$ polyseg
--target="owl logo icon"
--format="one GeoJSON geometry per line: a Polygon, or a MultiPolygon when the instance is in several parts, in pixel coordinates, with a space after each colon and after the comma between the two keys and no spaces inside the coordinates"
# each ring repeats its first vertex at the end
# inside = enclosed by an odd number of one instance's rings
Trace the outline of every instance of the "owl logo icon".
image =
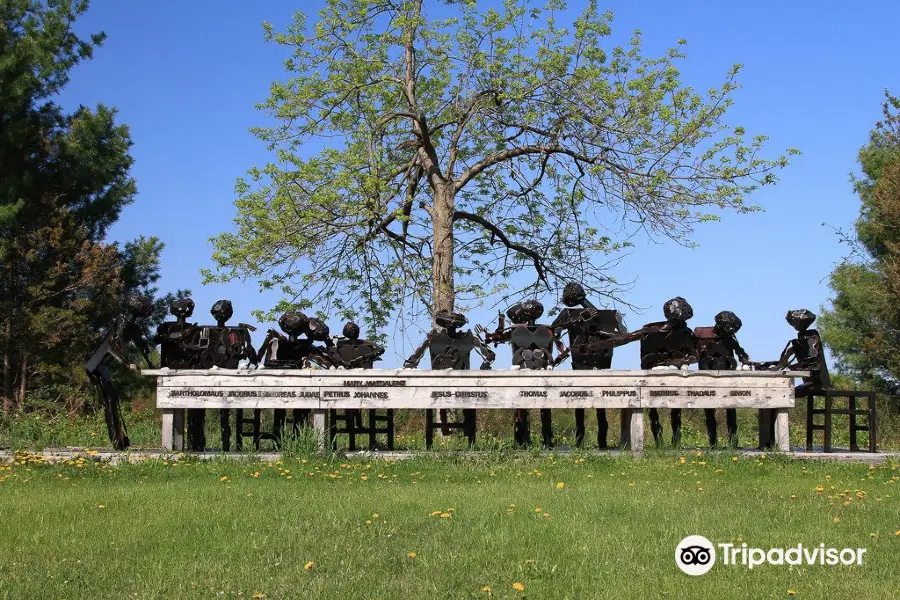
{"type": "Polygon", "coordinates": [[[708,572],[715,565],[716,555],[714,545],[705,536],[691,535],[681,540],[675,551],[675,563],[684,573],[694,576],[702,575],[708,572]]]}

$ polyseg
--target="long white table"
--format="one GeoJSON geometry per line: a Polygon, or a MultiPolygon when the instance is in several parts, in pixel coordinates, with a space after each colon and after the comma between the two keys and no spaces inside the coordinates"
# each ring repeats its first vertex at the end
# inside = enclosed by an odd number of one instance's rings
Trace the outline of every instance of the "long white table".
{"type": "Polygon", "coordinates": [[[463,408],[478,409],[548,408],[553,409],[597,408],[620,409],[622,414],[622,442],[638,457],[644,449],[644,408],[744,408],[760,410],[761,439],[768,430],[766,418],[775,417],[775,447],[780,451],[789,451],[788,410],[794,406],[794,378],[804,376],[807,372],[643,370],[543,371],[518,370],[474,371],[397,369],[305,370],[250,369],[246,370],[180,370],[158,369],[141,371],[144,375],[157,377],[157,407],[162,410],[163,447],[170,450],[183,448],[184,410],[193,408],[292,409],[311,409],[321,448],[325,444],[327,411],[334,409],[433,409],[463,408]]]}

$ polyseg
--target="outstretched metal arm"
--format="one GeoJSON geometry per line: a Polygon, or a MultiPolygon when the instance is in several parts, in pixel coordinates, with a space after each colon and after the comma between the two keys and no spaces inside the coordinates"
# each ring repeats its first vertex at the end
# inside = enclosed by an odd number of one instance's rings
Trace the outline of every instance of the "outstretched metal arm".
{"type": "Polygon", "coordinates": [[[428,332],[425,339],[422,343],[404,363],[403,368],[416,368],[424,355],[425,350],[429,348],[432,340],[432,332],[428,332]]]}
{"type": "Polygon", "coordinates": [[[490,370],[493,362],[496,358],[496,354],[489,348],[477,333],[472,335],[476,341],[475,351],[484,359],[480,368],[482,370],[490,370]]]}

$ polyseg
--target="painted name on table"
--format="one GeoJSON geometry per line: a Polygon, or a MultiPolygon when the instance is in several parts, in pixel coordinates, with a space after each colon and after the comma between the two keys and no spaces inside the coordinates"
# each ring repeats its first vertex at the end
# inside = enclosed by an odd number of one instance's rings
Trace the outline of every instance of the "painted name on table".
{"type": "MultiPolygon", "coordinates": [[[[684,391],[676,390],[649,390],[650,397],[679,397],[683,396],[692,397],[714,397],[718,395],[715,390],[688,390],[684,391]]],[[[748,397],[752,396],[752,390],[728,390],[727,396],[732,397],[748,397]]]]}

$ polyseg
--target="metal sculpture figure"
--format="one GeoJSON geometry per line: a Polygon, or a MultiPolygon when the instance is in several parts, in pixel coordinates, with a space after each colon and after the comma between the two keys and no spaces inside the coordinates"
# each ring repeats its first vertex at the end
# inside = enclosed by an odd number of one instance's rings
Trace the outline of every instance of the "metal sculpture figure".
{"type": "MultiPolygon", "coordinates": [[[[563,304],[567,307],[561,310],[551,327],[558,338],[567,332],[569,336],[569,346],[573,370],[611,369],[613,348],[609,346],[601,347],[595,343],[627,332],[620,311],[598,309],[587,300],[585,291],[581,283],[571,282],[565,285],[562,295],[563,304]]],[[[607,449],[608,423],[605,409],[596,409],[598,428],[597,440],[599,449],[607,449]]],[[[575,437],[577,447],[582,447],[585,431],[585,409],[575,409],[576,432],[575,437]]]]}
{"type": "Polygon", "coordinates": [[[139,349],[149,368],[153,368],[150,358],[150,347],[147,337],[145,321],[153,312],[153,304],[151,300],[138,294],[128,299],[129,316],[118,316],[104,334],[101,342],[84,365],[87,375],[97,388],[104,408],[104,414],[109,438],[115,450],[125,450],[130,444],[126,427],[121,415],[118,391],[113,383],[108,367],[109,362],[113,360],[134,369],[139,368],[128,359],[128,342],[134,343],[139,349]]]}
{"type": "MultiPolygon", "coordinates": [[[[335,350],[328,326],[320,319],[307,317],[303,312],[288,311],[279,318],[279,326],[287,336],[274,329],[269,329],[256,360],[266,368],[285,369],[305,369],[314,365],[321,368],[335,368],[341,365],[341,360],[335,350]]],[[[271,439],[278,443],[285,423],[287,413],[285,409],[274,409],[273,430],[272,434],[260,434],[261,411],[256,409],[252,423],[254,444],[258,447],[260,439],[271,439]]],[[[292,432],[297,435],[301,427],[309,423],[310,409],[293,409],[292,414],[292,432]]]]}
{"type": "MultiPolygon", "coordinates": [[[[226,299],[215,302],[210,311],[216,322],[216,326],[202,326],[200,331],[201,341],[205,338],[210,341],[200,355],[200,368],[214,368],[237,369],[244,359],[254,366],[258,364],[257,354],[252,344],[251,333],[257,328],[241,322],[236,327],[225,325],[233,315],[233,307],[231,302],[226,299]]],[[[230,410],[220,408],[220,427],[223,451],[230,450],[231,431],[230,422],[230,410]]],[[[239,438],[242,418],[240,410],[236,410],[236,426],[239,438]]]]}
{"type": "MultiPolygon", "coordinates": [[[[641,368],[646,370],[669,366],[682,367],[698,361],[693,332],[687,325],[687,321],[693,316],[693,309],[683,297],[669,299],[664,305],[665,321],[646,324],[638,330],[596,342],[597,347],[614,347],[640,340],[641,368]]],[[[660,423],[658,409],[652,407],[649,411],[652,432],[657,445],[661,442],[662,427],[660,423]]],[[[672,408],[670,412],[673,435],[673,445],[680,444],[681,410],[672,408]]]]}
{"type": "MultiPolygon", "coordinates": [[[[641,340],[641,369],[651,369],[664,366],[682,367],[698,361],[692,330],[687,326],[687,322],[693,315],[693,308],[683,297],[675,297],[664,304],[665,322],[646,324],[650,330],[641,340]]],[[[680,445],[681,421],[682,409],[672,408],[670,412],[673,446],[680,445]]],[[[648,410],[651,424],[651,431],[657,444],[661,442],[662,429],[657,408],[648,410]]]]}
{"type": "MultiPolygon", "coordinates": [[[[349,409],[341,411],[332,410],[330,416],[332,444],[337,433],[347,433],[349,438],[349,450],[355,450],[355,435],[370,433],[370,449],[375,449],[375,438],[377,433],[386,433],[388,438],[388,449],[393,450],[393,416],[395,412],[391,409],[383,410],[369,409],[368,414],[368,426],[363,421],[363,411],[359,409],[349,409]],[[342,431],[337,429],[337,421],[344,421],[346,430],[342,431]],[[378,424],[384,424],[385,428],[379,428],[378,424]]],[[[346,369],[373,369],[375,362],[380,360],[386,349],[370,340],[360,339],[360,328],[355,322],[349,322],[344,325],[341,336],[336,338],[336,354],[340,361],[340,366],[346,369]]]]}
{"type": "MultiPolygon", "coordinates": [[[[514,368],[531,369],[549,369],[559,364],[568,356],[568,349],[554,334],[552,326],[535,322],[543,315],[544,307],[539,301],[532,299],[515,304],[508,309],[506,314],[514,324],[506,329],[501,313],[497,329],[492,333],[486,334],[486,342],[496,344],[509,341],[513,352],[512,360],[514,368]],[[560,353],[554,361],[553,354],[554,345],[560,353]]],[[[516,409],[514,419],[514,434],[516,443],[526,447],[530,442],[530,431],[529,414],[527,409],[516,409]]],[[[546,447],[553,447],[551,409],[540,409],[543,442],[546,447]]]]}
{"type": "MultiPolygon", "coordinates": [[[[165,322],[159,325],[154,341],[161,347],[161,366],[174,369],[208,369],[213,368],[236,369],[244,359],[256,365],[256,353],[253,347],[250,332],[256,330],[253,326],[243,323],[233,327],[226,324],[233,314],[232,303],[228,300],[218,300],[209,311],[216,321],[216,325],[200,325],[186,322],[193,313],[195,305],[191,298],[180,298],[170,303],[170,313],[177,318],[175,322],[165,322]]],[[[205,409],[187,409],[189,449],[202,452],[206,448],[205,429],[205,409]]],[[[230,447],[231,429],[228,409],[220,409],[220,426],[223,450],[227,451],[230,447]]]]}
{"type": "Polygon", "coordinates": [[[818,393],[832,387],[826,361],[823,343],[817,330],[809,328],[816,319],[816,315],[807,309],[789,310],[786,315],[786,320],[798,333],[797,337],[787,343],[777,363],[777,369],[808,370],[811,376],[803,378],[803,383],[796,388],[796,395],[801,396],[811,393],[818,393]]]}
{"type": "Polygon", "coordinates": [[[264,359],[266,368],[292,369],[309,368],[313,365],[323,368],[333,368],[341,365],[341,360],[335,351],[334,344],[329,335],[329,328],[324,322],[316,318],[310,318],[300,312],[289,311],[283,314],[277,323],[287,336],[274,329],[269,329],[257,357],[260,364],[264,359]],[[316,345],[317,341],[324,345],[316,345]]]}
{"type": "MultiPolygon", "coordinates": [[[[474,349],[482,358],[481,370],[489,370],[496,355],[477,334],[469,330],[459,330],[469,322],[463,314],[441,311],[434,315],[435,328],[427,334],[425,339],[422,343],[403,364],[403,368],[416,368],[427,350],[429,350],[432,370],[449,369],[466,370],[470,369],[470,354],[474,349]]],[[[462,427],[471,445],[475,441],[476,409],[464,409],[462,427]]],[[[436,425],[433,420],[434,410],[426,409],[426,446],[431,447],[433,439],[433,430],[436,425]]],[[[446,408],[439,410],[441,434],[448,435],[451,429],[461,428],[459,423],[449,424],[446,408]]]]}
{"type": "MultiPolygon", "coordinates": [[[[699,370],[737,370],[739,360],[743,363],[750,363],[750,357],[737,341],[736,334],[742,326],[741,320],[731,311],[722,311],[715,316],[715,327],[695,327],[694,334],[698,359],[699,370]]],[[[726,422],[729,445],[735,445],[737,441],[737,431],[736,408],[726,408],[726,422]]],[[[715,447],[717,443],[717,423],[714,409],[704,409],[710,447],[715,447]]]]}

